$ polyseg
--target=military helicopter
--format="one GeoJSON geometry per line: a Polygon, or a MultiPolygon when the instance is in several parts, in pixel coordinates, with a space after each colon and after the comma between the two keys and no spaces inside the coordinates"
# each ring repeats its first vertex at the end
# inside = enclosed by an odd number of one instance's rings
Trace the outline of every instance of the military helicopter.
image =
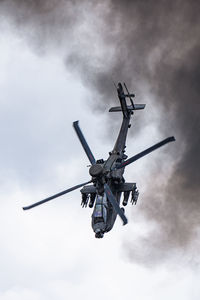
{"type": "Polygon", "coordinates": [[[132,93],[130,94],[125,83],[124,84],[118,83],[117,88],[118,97],[120,102],[120,106],[112,107],[108,112],[122,112],[123,118],[120,130],[115,144],[113,150],[109,154],[107,160],[100,159],[96,160],[79,126],[79,122],[77,121],[73,122],[73,126],[83,148],[91,164],[89,171],[91,177],[90,181],[77,185],[26,207],[22,209],[27,210],[59,197],[72,191],[81,188],[82,199],[81,206],[86,208],[88,204],[90,208],[94,207],[92,215],[92,227],[96,238],[102,238],[106,232],[111,230],[118,214],[124,225],[128,223],[127,217],[124,212],[124,207],[120,208],[120,198],[123,193],[123,198],[122,205],[126,206],[131,195],[130,201],[133,205],[137,203],[139,192],[135,183],[126,183],[123,175],[125,168],[132,163],[144,156],[166,144],[175,140],[174,136],[169,137],[139,153],[127,159],[127,155],[125,153],[127,132],[131,126],[130,121],[131,117],[135,111],[140,110],[145,108],[145,104],[135,104],[132,98],[136,96],[132,93]],[[127,99],[129,99],[129,106],[127,103],[127,99]]]}

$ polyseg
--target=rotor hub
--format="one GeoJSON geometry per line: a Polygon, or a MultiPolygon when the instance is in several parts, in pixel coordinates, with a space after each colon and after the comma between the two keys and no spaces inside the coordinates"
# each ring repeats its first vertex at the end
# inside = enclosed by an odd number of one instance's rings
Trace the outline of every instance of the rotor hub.
{"type": "Polygon", "coordinates": [[[91,166],[89,172],[92,177],[96,177],[100,176],[103,172],[103,168],[102,166],[98,164],[95,164],[91,166]]]}

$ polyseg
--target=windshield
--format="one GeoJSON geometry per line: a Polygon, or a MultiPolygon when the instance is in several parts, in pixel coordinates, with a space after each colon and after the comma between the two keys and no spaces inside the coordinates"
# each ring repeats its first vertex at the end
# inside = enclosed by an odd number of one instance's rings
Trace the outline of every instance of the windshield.
{"type": "Polygon", "coordinates": [[[107,206],[106,199],[105,195],[103,196],[98,196],[97,198],[95,207],[93,213],[93,220],[94,224],[96,224],[101,222],[106,223],[107,217],[107,206]]]}
{"type": "Polygon", "coordinates": [[[94,211],[94,217],[102,217],[102,205],[100,204],[96,204],[94,211]]]}

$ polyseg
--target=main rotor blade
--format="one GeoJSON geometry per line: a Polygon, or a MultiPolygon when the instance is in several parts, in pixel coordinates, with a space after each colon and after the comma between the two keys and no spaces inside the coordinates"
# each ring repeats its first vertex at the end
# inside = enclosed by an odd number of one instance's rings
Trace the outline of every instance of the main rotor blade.
{"type": "Polygon", "coordinates": [[[56,198],[61,196],[72,191],[81,187],[91,182],[92,181],[88,181],[88,182],[83,183],[70,188],[54,195],[49,197],[45,199],[30,205],[30,206],[23,207],[23,210],[27,210],[42,204],[56,198]]]}
{"type": "Polygon", "coordinates": [[[114,196],[109,186],[107,185],[109,184],[104,184],[104,190],[108,198],[108,199],[111,203],[116,212],[121,218],[123,222],[123,225],[125,225],[129,222],[128,221],[126,217],[123,212],[119,206],[119,205],[114,196]]]}
{"type": "Polygon", "coordinates": [[[115,167],[118,169],[125,167],[130,164],[137,160],[153,151],[166,144],[170,142],[175,141],[175,140],[174,136],[170,137],[169,137],[147,149],[126,160],[124,162],[117,166],[115,167]]]}
{"type": "Polygon", "coordinates": [[[92,165],[95,164],[96,161],[86,141],[80,128],[78,124],[79,121],[75,121],[74,123],[73,121],[73,126],[82,145],[89,160],[92,165]]]}

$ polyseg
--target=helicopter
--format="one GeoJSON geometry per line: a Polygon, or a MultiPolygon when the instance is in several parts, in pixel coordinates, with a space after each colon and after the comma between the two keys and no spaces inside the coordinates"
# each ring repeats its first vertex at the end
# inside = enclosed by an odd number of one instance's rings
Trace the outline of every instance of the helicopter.
{"type": "Polygon", "coordinates": [[[128,203],[130,197],[130,204],[136,204],[139,196],[139,192],[135,183],[126,182],[123,175],[126,167],[146,155],[170,142],[176,141],[175,140],[174,136],[169,137],[139,153],[129,158],[125,153],[126,141],[128,130],[131,126],[130,120],[135,111],[144,109],[146,104],[136,104],[132,101],[136,94],[130,94],[126,85],[119,82],[116,87],[120,105],[115,107],[110,108],[109,112],[122,112],[123,117],[121,127],[114,146],[113,150],[109,152],[109,156],[106,160],[102,159],[96,160],[79,126],[79,121],[73,122],[73,126],[81,144],[90,162],[90,166],[89,173],[91,177],[91,180],[77,185],[28,206],[23,207],[24,210],[28,210],[49,201],[80,188],[81,188],[82,199],[81,203],[82,207],[88,207],[93,208],[92,219],[92,227],[96,238],[103,238],[104,234],[108,232],[113,228],[117,215],[120,217],[125,226],[128,222],[124,208],[128,203]],[[121,197],[123,193],[122,207],[120,207],[121,197]],[[127,103],[127,99],[129,99],[129,104],[127,103]]]}

